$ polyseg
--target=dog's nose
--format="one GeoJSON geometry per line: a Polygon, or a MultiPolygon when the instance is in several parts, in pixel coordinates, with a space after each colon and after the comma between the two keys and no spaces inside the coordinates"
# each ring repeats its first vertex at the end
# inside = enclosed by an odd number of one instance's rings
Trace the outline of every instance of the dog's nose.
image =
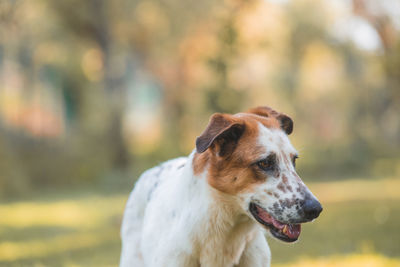
{"type": "Polygon", "coordinates": [[[307,220],[311,220],[317,218],[322,211],[323,209],[321,205],[316,199],[312,198],[307,198],[309,199],[306,199],[303,205],[303,209],[305,216],[305,217],[307,220]]]}

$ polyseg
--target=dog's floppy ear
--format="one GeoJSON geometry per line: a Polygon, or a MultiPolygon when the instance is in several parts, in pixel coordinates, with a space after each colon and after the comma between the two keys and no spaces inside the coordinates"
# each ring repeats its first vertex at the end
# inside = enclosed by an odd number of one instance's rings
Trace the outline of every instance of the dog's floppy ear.
{"type": "Polygon", "coordinates": [[[246,112],[251,113],[252,113],[260,116],[276,118],[280,123],[282,129],[284,130],[287,135],[291,134],[293,130],[293,123],[292,119],[288,116],[282,113],[280,113],[267,106],[262,106],[264,107],[258,107],[251,109],[246,112]]]}
{"type": "Polygon", "coordinates": [[[207,127],[204,131],[196,140],[196,149],[198,153],[202,153],[206,151],[210,146],[216,145],[217,147],[219,156],[223,156],[232,153],[240,137],[243,133],[245,126],[243,122],[236,118],[233,118],[233,116],[227,114],[215,113],[210,119],[209,123],[207,127]]]}

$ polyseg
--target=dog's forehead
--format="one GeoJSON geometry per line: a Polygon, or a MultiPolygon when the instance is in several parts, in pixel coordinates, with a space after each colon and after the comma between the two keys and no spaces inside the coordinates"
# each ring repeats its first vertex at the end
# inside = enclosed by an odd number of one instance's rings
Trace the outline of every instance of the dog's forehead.
{"type": "Polygon", "coordinates": [[[266,126],[258,122],[258,133],[257,140],[258,144],[265,148],[267,154],[271,152],[276,152],[280,151],[286,154],[297,154],[296,150],[291,143],[288,137],[281,129],[264,127],[266,126]]]}

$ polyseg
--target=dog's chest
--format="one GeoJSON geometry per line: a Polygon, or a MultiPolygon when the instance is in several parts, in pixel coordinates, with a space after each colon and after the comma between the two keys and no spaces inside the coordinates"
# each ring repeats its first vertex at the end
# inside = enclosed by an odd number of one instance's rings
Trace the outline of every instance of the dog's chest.
{"type": "Polygon", "coordinates": [[[255,229],[251,223],[243,222],[228,233],[224,232],[223,225],[216,225],[215,232],[203,233],[203,237],[200,241],[200,251],[199,260],[201,266],[237,266],[243,254],[247,244],[253,240],[256,234],[255,229]]]}
{"type": "Polygon", "coordinates": [[[234,244],[222,244],[218,242],[211,242],[204,246],[201,252],[199,261],[201,266],[208,266],[212,267],[223,266],[234,266],[238,264],[240,260],[241,255],[242,255],[246,245],[246,241],[242,241],[242,242],[234,244]]]}

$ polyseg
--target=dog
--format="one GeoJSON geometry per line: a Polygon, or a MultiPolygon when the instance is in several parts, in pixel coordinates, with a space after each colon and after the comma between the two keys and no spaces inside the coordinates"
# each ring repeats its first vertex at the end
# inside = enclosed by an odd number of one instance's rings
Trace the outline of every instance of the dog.
{"type": "Polygon", "coordinates": [[[270,266],[271,253],[264,233],[284,242],[295,242],[301,233],[301,223],[309,222],[318,217],[322,210],[322,206],[296,173],[295,164],[298,154],[288,139],[293,130],[293,122],[291,118],[268,107],[259,107],[236,115],[216,113],[212,116],[206,129],[196,140],[196,149],[187,157],[174,159],[148,170],[142,174],[135,186],[127,202],[121,229],[122,247],[120,267],[161,266],[181,267],[196,266],[208,267],[243,266],[249,267],[262,266],[270,266]]]}

